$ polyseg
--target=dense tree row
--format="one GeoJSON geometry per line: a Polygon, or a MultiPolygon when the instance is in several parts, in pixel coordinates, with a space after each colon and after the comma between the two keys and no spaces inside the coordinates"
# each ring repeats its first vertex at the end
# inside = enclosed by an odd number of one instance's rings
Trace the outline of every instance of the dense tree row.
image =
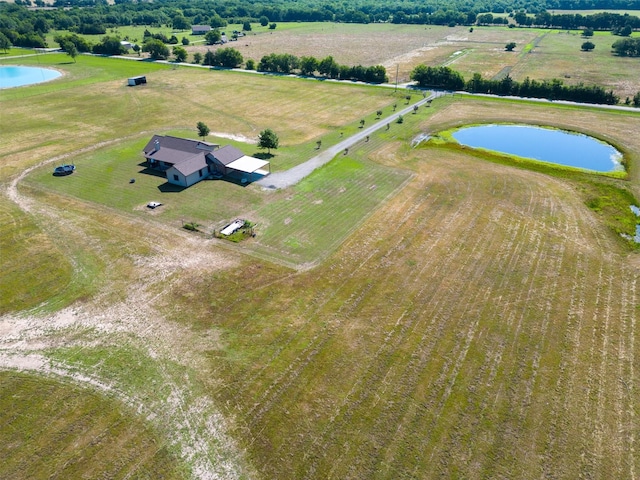
{"type": "Polygon", "coordinates": [[[619,33],[623,28],[628,28],[630,34],[632,29],[640,29],[640,18],[632,15],[602,12],[589,15],[575,14],[554,14],[544,11],[532,16],[522,12],[515,13],[513,17],[517,24],[523,26],[532,26],[567,29],[573,29],[586,28],[596,30],[613,30],[619,33]]]}
{"type": "Polygon", "coordinates": [[[484,93],[498,95],[508,95],[535,98],[544,98],[554,100],[564,100],[584,103],[603,104],[617,104],[620,98],[611,91],[607,91],[602,87],[593,85],[588,86],[581,83],[576,85],[566,85],[559,79],[538,81],[527,78],[521,82],[517,82],[508,75],[499,80],[484,79],[479,73],[474,74],[470,80],[465,82],[461,74],[448,67],[431,67],[419,64],[411,73],[411,79],[417,82],[420,87],[427,88],[435,88],[458,91],[463,90],[475,93],[484,93]]]}
{"type": "Polygon", "coordinates": [[[221,48],[214,51],[209,50],[205,53],[203,61],[204,65],[216,66],[228,68],[238,68],[243,62],[243,56],[237,49],[231,48],[221,48]]]}
{"type": "Polygon", "coordinates": [[[364,67],[360,65],[350,67],[345,65],[339,65],[331,55],[321,60],[308,56],[304,56],[300,58],[290,54],[277,54],[273,53],[268,55],[263,56],[257,67],[258,71],[289,74],[294,73],[311,76],[317,73],[328,78],[344,80],[361,81],[371,83],[383,83],[388,81],[385,67],[378,65],[376,66],[364,67]]]}
{"type": "MultiPolygon", "coordinates": [[[[27,9],[24,5],[32,0],[18,0],[16,4],[0,3],[0,30],[14,45],[40,47],[44,46],[44,34],[53,29],[85,34],[105,34],[109,28],[133,25],[159,26],[168,25],[177,30],[188,30],[192,25],[203,24],[221,28],[230,23],[258,22],[265,26],[271,22],[326,21],[361,23],[384,22],[403,24],[466,25],[507,24],[508,19],[493,14],[508,12],[518,25],[566,28],[592,28],[598,30],[614,30],[618,33],[625,29],[640,29],[640,19],[636,16],[605,13],[590,15],[570,14],[554,15],[545,10],[551,0],[456,0],[446,3],[441,0],[407,0],[391,3],[380,0],[359,0],[351,2],[326,1],[320,5],[307,1],[277,0],[263,3],[240,0],[224,0],[218,3],[211,0],[156,0],[152,2],[116,0],[114,5],[109,5],[103,0],[56,0],[56,6],[92,7],[85,8],[27,9]]],[[[629,0],[623,8],[632,8],[631,4],[640,0],[629,0]]],[[[556,1],[552,8],[563,8],[556,1]]]]}

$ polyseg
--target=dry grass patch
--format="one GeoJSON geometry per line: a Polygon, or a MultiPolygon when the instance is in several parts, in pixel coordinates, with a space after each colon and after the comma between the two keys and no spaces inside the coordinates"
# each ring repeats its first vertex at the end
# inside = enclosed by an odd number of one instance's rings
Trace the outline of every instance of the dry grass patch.
{"type": "Polygon", "coordinates": [[[42,479],[57,476],[61,478],[80,478],[93,477],[97,472],[110,478],[152,478],[183,479],[189,473],[180,463],[175,454],[149,426],[133,417],[130,411],[116,400],[106,398],[87,390],[69,384],[18,373],[0,372],[0,385],[3,391],[12,393],[2,396],[0,415],[0,454],[3,460],[0,470],[0,477],[15,479],[42,479]]]}

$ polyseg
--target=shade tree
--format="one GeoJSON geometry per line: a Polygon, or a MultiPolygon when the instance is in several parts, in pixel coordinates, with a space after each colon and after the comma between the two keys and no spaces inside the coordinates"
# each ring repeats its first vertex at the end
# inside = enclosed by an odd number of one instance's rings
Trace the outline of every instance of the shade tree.
{"type": "Polygon", "coordinates": [[[258,137],[258,148],[263,149],[267,148],[269,155],[271,149],[277,149],[279,146],[279,138],[274,131],[268,128],[262,131],[261,131],[258,137]]]}
{"type": "Polygon", "coordinates": [[[172,52],[174,56],[176,61],[181,63],[186,61],[188,56],[187,52],[183,47],[179,46],[174,46],[172,50],[172,52]]]}
{"type": "Polygon", "coordinates": [[[199,137],[202,137],[203,140],[209,135],[210,131],[209,127],[203,122],[199,121],[196,126],[197,126],[198,134],[199,137]]]}
{"type": "Polygon", "coordinates": [[[221,42],[221,35],[220,31],[216,29],[212,29],[205,34],[205,43],[208,45],[212,45],[217,44],[221,42]]]}
{"type": "Polygon", "coordinates": [[[581,45],[581,50],[584,51],[590,51],[594,49],[595,48],[595,44],[589,41],[585,42],[581,45]]]}
{"type": "Polygon", "coordinates": [[[67,55],[73,59],[74,63],[76,63],[76,57],[77,57],[79,53],[77,48],[73,42],[67,41],[69,42],[64,42],[61,46],[64,51],[65,51],[67,55]]]}
{"type": "Polygon", "coordinates": [[[145,42],[142,51],[149,53],[151,58],[155,60],[165,60],[170,56],[169,49],[162,41],[152,38],[145,42]]]}
{"type": "Polygon", "coordinates": [[[0,49],[4,50],[6,52],[5,53],[11,48],[12,44],[8,37],[1,32],[0,33],[0,49]]]}

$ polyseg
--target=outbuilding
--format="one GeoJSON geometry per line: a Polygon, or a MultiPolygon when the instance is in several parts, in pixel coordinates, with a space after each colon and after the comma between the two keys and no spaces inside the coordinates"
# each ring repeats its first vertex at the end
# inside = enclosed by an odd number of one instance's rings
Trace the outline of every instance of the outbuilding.
{"type": "Polygon", "coordinates": [[[208,25],[192,25],[192,34],[195,35],[204,35],[213,29],[208,25]]]}
{"type": "Polygon", "coordinates": [[[132,77],[128,79],[128,86],[134,86],[138,85],[145,84],[147,83],[146,76],[138,76],[136,77],[132,77]]]}

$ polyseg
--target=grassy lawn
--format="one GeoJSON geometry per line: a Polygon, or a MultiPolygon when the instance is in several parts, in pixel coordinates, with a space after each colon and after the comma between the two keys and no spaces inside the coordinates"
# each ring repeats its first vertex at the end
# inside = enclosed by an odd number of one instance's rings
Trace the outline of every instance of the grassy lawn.
{"type": "MultiPolygon", "coordinates": [[[[79,56],[75,62],[65,54],[58,53],[30,55],[19,59],[20,65],[59,69],[63,73],[63,77],[46,83],[33,85],[28,88],[13,88],[2,92],[2,101],[21,100],[34,96],[40,96],[44,94],[52,94],[62,90],[73,89],[77,87],[116,80],[126,81],[126,77],[146,74],[170,68],[166,65],[152,63],[128,61],[83,55],[79,56]]],[[[0,56],[0,63],[15,64],[17,59],[8,59],[3,62],[0,56]]]]}
{"type": "Polygon", "coordinates": [[[256,244],[249,247],[268,258],[273,257],[292,264],[316,263],[328,254],[359,226],[393,193],[411,176],[409,172],[381,166],[368,161],[347,156],[336,158],[291,189],[285,198],[269,202],[258,209],[255,214],[259,223],[256,244]]]}
{"type": "MultiPolygon", "coordinates": [[[[245,187],[225,181],[203,181],[187,189],[178,189],[166,182],[166,178],[143,172],[141,150],[148,141],[148,136],[111,148],[106,148],[94,153],[75,158],[76,171],[71,176],[53,177],[51,167],[43,168],[29,177],[26,184],[47,191],[57,192],[101,205],[111,209],[179,227],[184,222],[195,222],[201,225],[201,230],[210,234],[214,228],[219,229],[234,218],[241,217],[260,222],[258,241],[248,246],[249,250],[292,264],[314,262],[327,254],[409,177],[408,172],[382,167],[367,161],[341,157],[313,174],[287,194],[263,193],[258,186],[245,187]],[[156,210],[146,209],[146,204],[152,200],[165,204],[156,210]]],[[[207,140],[223,144],[232,143],[251,154],[253,147],[212,137],[207,140]]],[[[175,131],[170,133],[189,137],[187,132],[175,131]]]]}
{"type": "Polygon", "coordinates": [[[71,281],[72,267],[67,257],[65,245],[61,242],[56,242],[43,231],[33,219],[26,216],[14,205],[8,202],[0,202],[0,249],[3,259],[0,274],[0,314],[28,308],[55,297],[63,292],[71,281]],[[27,269],[23,267],[30,264],[39,265],[41,268],[27,269]]]}
{"type": "Polygon", "coordinates": [[[184,479],[189,471],[181,464],[175,454],[149,425],[134,417],[130,409],[116,400],[108,398],[72,384],[14,372],[0,372],[0,388],[4,393],[0,398],[0,453],[3,459],[0,465],[0,475],[4,478],[15,478],[47,479],[56,476],[63,478],[83,478],[95,476],[96,472],[113,479],[136,478],[149,478],[184,479]]]}
{"type": "MultiPolygon", "coordinates": [[[[27,184],[79,198],[111,209],[134,214],[147,218],[151,215],[156,220],[179,225],[181,220],[192,221],[210,225],[236,215],[238,211],[243,212],[262,201],[256,189],[244,188],[230,183],[219,181],[205,181],[183,190],[168,184],[165,177],[144,173],[142,150],[151,136],[145,136],[133,141],[128,141],[114,148],[104,148],[94,153],[75,158],[76,171],[72,175],[65,177],[56,177],[52,175],[52,167],[42,168],[30,178],[27,184]],[[159,201],[166,205],[154,212],[146,208],[146,204],[151,200],[159,201]],[[133,177],[136,183],[129,183],[133,177]]],[[[223,139],[208,137],[208,141],[229,143],[223,139]]],[[[172,134],[184,134],[188,132],[171,131],[172,134]]]]}

